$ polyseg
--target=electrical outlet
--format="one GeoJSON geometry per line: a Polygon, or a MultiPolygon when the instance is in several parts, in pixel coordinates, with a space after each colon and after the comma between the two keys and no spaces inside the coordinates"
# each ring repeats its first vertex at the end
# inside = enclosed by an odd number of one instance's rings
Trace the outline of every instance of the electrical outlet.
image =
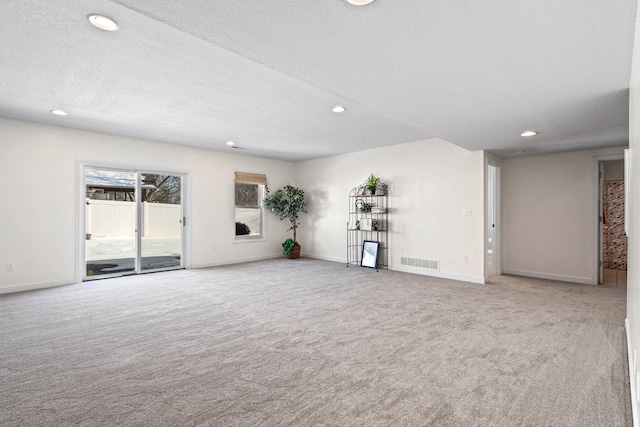
{"type": "Polygon", "coordinates": [[[464,262],[467,263],[469,262],[469,256],[465,256],[464,258],[464,262]]]}
{"type": "Polygon", "coordinates": [[[6,271],[9,272],[13,272],[14,270],[14,264],[12,263],[7,263],[6,266],[6,271]]]}

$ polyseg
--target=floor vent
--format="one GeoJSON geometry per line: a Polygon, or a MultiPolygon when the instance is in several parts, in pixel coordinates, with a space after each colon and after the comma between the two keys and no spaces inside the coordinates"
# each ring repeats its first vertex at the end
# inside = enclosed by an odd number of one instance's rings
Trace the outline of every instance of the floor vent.
{"type": "Polygon", "coordinates": [[[425,268],[433,270],[439,270],[439,261],[431,260],[416,259],[416,258],[401,257],[401,264],[404,265],[415,267],[425,268]]]}

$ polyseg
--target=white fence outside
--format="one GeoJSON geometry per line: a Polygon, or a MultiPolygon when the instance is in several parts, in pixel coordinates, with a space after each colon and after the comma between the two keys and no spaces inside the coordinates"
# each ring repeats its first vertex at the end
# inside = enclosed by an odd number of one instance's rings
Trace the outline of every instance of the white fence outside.
{"type": "Polygon", "coordinates": [[[181,232],[181,206],[173,204],[153,203],[143,202],[142,216],[143,232],[142,236],[149,237],[166,237],[179,236],[181,232]]]}
{"type": "MultiPolygon", "coordinates": [[[[94,237],[133,237],[135,230],[135,202],[99,200],[88,200],[86,207],[86,232],[94,237]]],[[[169,204],[142,202],[142,237],[176,237],[181,235],[181,206],[169,204]]]]}

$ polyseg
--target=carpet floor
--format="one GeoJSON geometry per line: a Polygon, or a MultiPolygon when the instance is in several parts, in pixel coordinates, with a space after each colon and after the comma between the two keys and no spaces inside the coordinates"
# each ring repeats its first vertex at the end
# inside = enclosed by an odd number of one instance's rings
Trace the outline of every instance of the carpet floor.
{"type": "Polygon", "coordinates": [[[594,426],[631,426],[631,412],[625,333],[626,290],[498,275],[489,284],[481,285],[391,271],[381,271],[310,259],[290,260],[282,259],[197,270],[184,270],[95,281],[70,286],[0,296],[0,426],[594,426]]]}

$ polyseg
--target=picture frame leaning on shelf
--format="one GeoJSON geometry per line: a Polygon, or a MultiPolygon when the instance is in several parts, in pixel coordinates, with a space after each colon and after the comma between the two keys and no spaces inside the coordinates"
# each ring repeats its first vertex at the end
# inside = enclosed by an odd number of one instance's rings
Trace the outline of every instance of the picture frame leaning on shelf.
{"type": "Polygon", "coordinates": [[[373,268],[377,268],[378,249],[379,241],[364,240],[363,242],[361,262],[361,266],[366,267],[373,268]]]}

